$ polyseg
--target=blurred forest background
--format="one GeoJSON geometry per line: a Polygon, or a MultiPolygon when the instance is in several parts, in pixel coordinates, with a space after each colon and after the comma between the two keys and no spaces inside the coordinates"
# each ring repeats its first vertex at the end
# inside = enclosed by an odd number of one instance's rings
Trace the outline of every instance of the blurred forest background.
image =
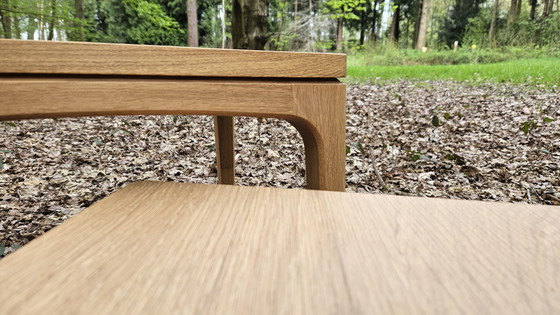
{"type": "Polygon", "coordinates": [[[251,12],[242,17],[251,19],[263,40],[263,48],[271,50],[314,51],[353,51],[367,49],[415,49],[419,51],[458,49],[519,49],[547,55],[560,50],[560,23],[559,0],[325,0],[122,0],[0,0],[0,37],[41,40],[82,41],[229,48],[236,47],[232,42],[232,18],[236,13],[235,5],[245,6],[251,12]]]}

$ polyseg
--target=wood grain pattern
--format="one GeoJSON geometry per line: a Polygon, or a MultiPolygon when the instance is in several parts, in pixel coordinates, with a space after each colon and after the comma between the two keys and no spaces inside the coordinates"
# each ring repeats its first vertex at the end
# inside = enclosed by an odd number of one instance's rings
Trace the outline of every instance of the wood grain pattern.
{"type": "Polygon", "coordinates": [[[300,84],[294,85],[295,119],[288,119],[296,128],[302,136],[305,145],[307,185],[316,189],[335,191],[344,191],[345,187],[346,163],[346,151],[345,146],[346,134],[345,130],[346,126],[346,85],[341,83],[333,84],[300,84]]]}
{"type": "Polygon", "coordinates": [[[234,50],[136,45],[64,42],[31,41],[25,40],[0,40],[0,73],[39,74],[77,74],[100,75],[128,75],[230,77],[287,78],[339,78],[346,76],[346,56],[342,54],[283,52],[234,50]]]}
{"type": "Polygon", "coordinates": [[[215,185],[202,185],[152,182],[133,184],[101,201],[0,261],[0,313],[11,314],[167,314],[178,313],[201,314],[558,314],[560,310],[560,208],[556,207],[329,192],[215,185]]]}
{"type": "Polygon", "coordinates": [[[187,79],[146,79],[98,78],[13,78],[0,76],[0,90],[2,94],[0,101],[0,119],[5,120],[33,118],[116,115],[181,114],[191,115],[258,116],[273,114],[280,118],[292,115],[294,106],[293,84],[289,82],[271,81],[215,80],[187,79]]]}

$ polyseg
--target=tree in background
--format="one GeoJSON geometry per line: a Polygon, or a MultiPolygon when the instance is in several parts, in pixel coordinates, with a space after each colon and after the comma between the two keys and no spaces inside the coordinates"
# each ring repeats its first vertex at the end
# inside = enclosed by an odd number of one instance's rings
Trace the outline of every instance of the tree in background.
{"type": "Polygon", "coordinates": [[[73,23],[75,14],[72,1],[68,0],[45,0],[41,1],[23,0],[0,0],[0,18],[2,27],[0,30],[2,37],[10,38],[49,39],[65,39],[66,34],[73,28],[73,23]]]}
{"type": "Polygon", "coordinates": [[[474,18],[480,11],[480,6],[484,0],[456,0],[443,24],[439,30],[438,38],[440,43],[445,45],[452,46],[455,41],[461,43],[469,23],[469,19],[474,18]]]}
{"type": "Polygon", "coordinates": [[[507,21],[508,27],[511,26],[512,23],[516,21],[520,14],[521,10],[521,8],[522,0],[511,0],[511,3],[509,9],[507,21]]]}
{"type": "Polygon", "coordinates": [[[343,33],[344,21],[349,19],[354,20],[358,20],[361,18],[354,11],[361,11],[366,10],[365,3],[367,2],[364,0],[329,0],[325,3],[327,10],[331,17],[337,21],[336,34],[336,50],[338,51],[342,50],[343,33]]]}
{"type": "Polygon", "coordinates": [[[9,0],[0,0],[0,20],[2,27],[2,34],[4,38],[12,38],[12,26],[11,7],[12,9],[11,4],[9,0]]]}
{"type": "MultiPolygon", "coordinates": [[[[361,6],[354,8],[353,13],[360,18],[358,19],[348,19],[344,20],[344,25],[348,30],[350,34],[358,33],[358,39],[357,41],[358,47],[364,47],[368,41],[372,45],[375,43],[379,35],[378,32],[380,28],[380,18],[381,16],[380,11],[383,4],[381,0],[375,0],[373,1],[367,1],[361,6]]],[[[356,43],[355,39],[350,39],[350,46],[352,46],[356,43]]]]}
{"type": "Polygon", "coordinates": [[[159,4],[155,2],[144,0],[126,0],[122,1],[97,1],[107,19],[101,23],[105,26],[100,28],[102,34],[94,34],[99,40],[129,43],[160,45],[184,45],[185,32],[175,20],[167,15],[159,4]]]}
{"type": "MultiPolygon", "coordinates": [[[[542,16],[546,18],[546,17],[550,16],[553,11],[554,4],[554,0],[544,0],[543,7],[543,11],[542,16]]],[[[518,0],[520,1],[522,0],[518,0]]]]}
{"type": "Polygon", "coordinates": [[[399,41],[400,37],[400,33],[401,13],[401,5],[397,3],[393,7],[393,15],[389,32],[389,42],[393,45],[394,45],[399,41]]]}
{"type": "Polygon", "coordinates": [[[73,29],[68,32],[68,39],[74,41],[85,41],[86,37],[85,36],[85,29],[84,29],[86,21],[85,19],[84,4],[84,0],[74,0],[75,17],[73,25],[73,29]]]}
{"type": "Polygon", "coordinates": [[[233,48],[242,49],[255,49],[260,50],[264,49],[268,39],[268,31],[267,4],[265,0],[233,0],[232,13],[232,32],[233,48]]]}
{"type": "Polygon", "coordinates": [[[488,40],[493,47],[496,47],[496,40],[497,22],[499,7],[499,0],[494,0],[494,4],[492,12],[492,16],[489,29],[488,40]]]}
{"type": "Polygon", "coordinates": [[[429,16],[430,12],[431,0],[423,0],[422,5],[421,16],[418,28],[418,33],[416,43],[416,48],[420,50],[424,48],[426,45],[426,37],[428,25],[429,16]]]}
{"type": "MultiPolygon", "coordinates": [[[[392,3],[392,17],[389,29],[388,39],[392,46],[404,48],[416,48],[419,35],[420,37],[420,28],[422,17],[423,0],[397,0],[392,3]]],[[[428,30],[427,19],[426,21],[426,35],[428,30]]],[[[430,10],[426,10],[426,13],[429,14],[430,10]]]]}
{"type": "Polygon", "coordinates": [[[190,32],[190,45],[209,47],[232,47],[232,18],[243,22],[242,29],[238,29],[241,47],[265,48],[279,50],[325,51],[347,49],[362,49],[368,46],[382,48],[390,41],[398,48],[412,48],[452,46],[454,41],[469,46],[474,44],[481,47],[524,46],[547,46],[560,48],[560,16],[556,0],[390,0],[203,0],[0,0],[0,37],[48,40],[92,41],[168,45],[187,45],[190,32]],[[251,42],[246,38],[255,31],[257,40],[251,42]]]}
{"type": "Polygon", "coordinates": [[[187,12],[188,28],[188,46],[194,47],[198,47],[199,43],[198,22],[198,8],[196,0],[187,0],[187,9],[186,14],[187,12]]]}

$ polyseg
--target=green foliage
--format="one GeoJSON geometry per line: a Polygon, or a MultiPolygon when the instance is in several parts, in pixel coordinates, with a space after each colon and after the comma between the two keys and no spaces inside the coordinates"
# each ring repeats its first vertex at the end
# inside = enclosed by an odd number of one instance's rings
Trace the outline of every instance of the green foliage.
{"type": "Polygon", "coordinates": [[[416,151],[408,150],[408,151],[410,154],[410,159],[415,162],[422,159],[423,160],[430,160],[430,157],[427,156],[427,153],[416,151]]]}
{"type": "Polygon", "coordinates": [[[497,27],[496,41],[492,44],[488,39],[488,31],[491,21],[491,8],[489,7],[481,10],[477,16],[470,18],[464,35],[461,39],[467,47],[474,44],[480,47],[491,47],[495,45],[497,47],[522,47],[552,49],[560,50],[560,12],[553,12],[550,16],[531,21],[527,12],[523,11],[519,18],[509,24],[507,22],[505,12],[501,14],[496,23],[497,27]]]}
{"type": "Polygon", "coordinates": [[[358,150],[361,154],[365,154],[365,151],[362,145],[359,141],[355,141],[353,144],[355,148],[359,149],[358,150]]]}
{"type": "MultiPolygon", "coordinates": [[[[468,23],[465,28],[464,36],[458,39],[465,47],[469,47],[473,45],[476,45],[480,47],[487,47],[493,44],[489,42],[488,34],[491,22],[492,12],[492,7],[490,6],[484,8],[480,10],[480,13],[476,16],[468,19],[468,23]]],[[[505,25],[505,17],[497,20],[497,28],[498,30],[502,29],[505,25]]]]}
{"type": "Polygon", "coordinates": [[[185,32],[180,26],[178,22],[166,14],[160,4],[154,1],[144,0],[134,0],[114,1],[102,1],[95,9],[98,13],[98,18],[95,24],[91,25],[88,38],[93,41],[133,43],[138,44],[163,45],[184,45],[186,38],[185,32]]]}
{"type": "Polygon", "coordinates": [[[350,54],[348,61],[349,65],[387,66],[400,65],[452,65],[474,63],[481,63],[481,64],[502,62],[514,59],[529,58],[560,55],[558,52],[545,48],[537,50],[533,49],[520,49],[512,48],[500,50],[494,49],[475,49],[467,48],[454,51],[448,49],[442,50],[431,50],[426,53],[411,49],[382,48],[382,49],[360,51],[350,54]]]}
{"type": "Polygon", "coordinates": [[[127,36],[134,42],[141,44],[164,45],[180,45],[184,43],[185,33],[180,27],[177,21],[167,16],[159,4],[141,0],[126,0],[122,2],[125,6],[126,13],[130,16],[128,22],[132,26],[126,32],[127,36]]]}
{"type": "Polygon", "coordinates": [[[357,20],[360,18],[355,14],[355,10],[361,11],[365,9],[365,0],[329,0],[325,2],[325,13],[330,14],[331,18],[338,19],[338,18],[349,19],[353,19],[357,20]]]}
{"type": "Polygon", "coordinates": [[[52,36],[53,39],[61,39],[61,33],[65,32],[70,33],[74,31],[78,22],[75,17],[74,0],[41,1],[31,0],[10,0],[8,1],[0,1],[0,20],[4,22],[2,16],[5,15],[10,22],[11,26],[11,30],[5,29],[5,24],[0,22],[0,37],[15,38],[21,38],[24,33],[27,37],[32,38],[36,35],[40,39],[46,39],[52,36]],[[50,34],[51,24],[56,28],[57,36],[50,34]],[[38,25],[42,26],[39,32],[38,25]],[[9,31],[11,34],[5,34],[9,31]]]}
{"type": "Polygon", "coordinates": [[[526,134],[528,134],[531,130],[536,128],[537,126],[537,125],[534,120],[529,120],[525,122],[524,122],[521,127],[520,129],[526,134]]]}
{"type": "Polygon", "coordinates": [[[296,36],[296,34],[290,33],[286,34],[286,30],[290,25],[288,10],[289,12],[289,2],[285,1],[273,1],[272,3],[274,6],[275,16],[270,20],[269,27],[273,34],[269,41],[269,45],[271,49],[276,50],[288,50],[296,36]]]}
{"type": "Polygon", "coordinates": [[[452,161],[457,165],[461,166],[466,164],[466,161],[460,156],[454,153],[452,154],[446,154],[444,157],[444,159],[452,161]]]}
{"type": "Polygon", "coordinates": [[[547,17],[540,20],[537,25],[537,29],[533,38],[536,44],[543,46],[551,46],[560,49],[560,12],[557,7],[557,10],[547,17]]]}
{"type": "Polygon", "coordinates": [[[481,4],[485,0],[455,0],[454,4],[449,11],[448,15],[444,20],[440,27],[438,34],[438,41],[444,45],[451,47],[455,41],[459,41],[461,44],[470,19],[474,17],[479,13],[481,4]]]}
{"type": "MultiPolygon", "coordinates": [[[[0,37],[49,39],[169,45],[185,45],[187,25],[185,0],[83,0],[83,10],[76,7],[80,2],[72,0],[4,0],[0,8],[0,37]]],[[[507,60],[511,54],[507,50],[519,49],[534,52],[555,50],[560,56],[560,12],[557,7],[546,16],[542,15],[542,5],[537,6],[536,15],[530,16],[530,2],[523,2],[519,16],[512,21],[507,21],[510,2],[501,2],[497,16],[495,40],[490,41],[488,36],[495,0],[450,0],[432,3],[427,46],[433,51],[425,55],[407,49],[402,52],[383,54],[371,65],[489,63],[507,60]],[[449,49],[456,39],[463,48],[453,55],[441,50],[442,46],[449,49]],[[470,51],[471,44],[480,47],[475,51],[470,51]]],[[[421,15],[422,0],[367,1],[363,0],[314,0],[308,1],[268,0],[268,22],[270,49],[283,50],[333,50],[337,27],[332,19],[342,19],[344,27],[344,48],[352,50],[366,50],[371,47],[393,50],[414,47],[418,32],[418,25],[421,15]],[[388,42],[392,21],[398,11],[398,27],[397,42],[388,42]]],[[[199,45],[209,47],[221,47],[223,38],[226,48],[231,37],[232,0],[198,0],[199,45]]]]}

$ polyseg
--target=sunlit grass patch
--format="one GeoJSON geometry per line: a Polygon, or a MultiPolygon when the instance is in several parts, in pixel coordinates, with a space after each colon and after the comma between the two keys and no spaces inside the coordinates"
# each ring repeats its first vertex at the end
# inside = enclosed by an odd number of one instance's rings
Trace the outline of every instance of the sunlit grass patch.
{"type": "Polygon", "coordinates": [[[523,84],[528,84],[534,86],[541,85],[547,87],[560,86],[560,58],[544,58],[542,59],[523,59],[497,63],[487,64],[434,65],[382,66],[372,66],[360,65],[355,62],[349,62],[347,71],[348,75],[347,82],[356,83],[374,82],[381,80],[393,80],[397,79],[418,80],[447,80],[477,82],[489,82],[523,84]]]}

